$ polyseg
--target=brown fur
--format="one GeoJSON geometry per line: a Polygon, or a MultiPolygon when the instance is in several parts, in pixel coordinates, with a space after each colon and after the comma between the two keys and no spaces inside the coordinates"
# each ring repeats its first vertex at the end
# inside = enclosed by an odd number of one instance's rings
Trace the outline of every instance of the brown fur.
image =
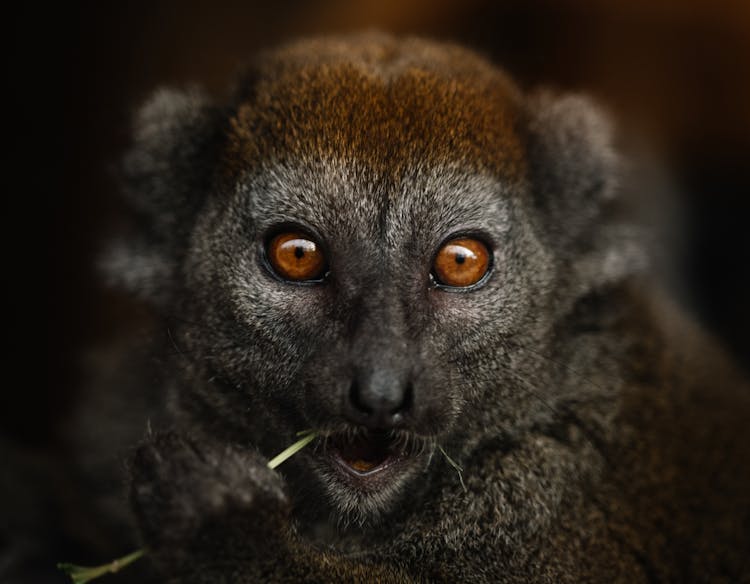
{"type": "Polygon", "coordinates": [[[392,38],[375,35],[354,38],[348,43],[326,43],[319,40],[297,43],[258,60],[259,65],[250,72],[251,85],[246,82],[239,92],[241,104],[231,122],[229,144],[225,160],[233,174],[255,167],[265,161],[315,160],[324,155],[337,159],[366,161],[376,175],[394,177],[421,162],[457,164],[466,169],[486,169],[499,176],[520,178],[526,170],[517,125],[520,107],[520,93],[504,74],[473,53],[457,47],[441,47],[416,40],[408,41],[409,46],[392,38]]]}
{"type": "Polygon", "coordinates": [[[738,462],[747,460],[750,441],[750,389],[741,371],[727,358],[715,339],[689,320],[667,299],[658,295],[647,302],[634,286],[626,301],[634,302],[633,319],[623,324],[622,334],[640,339],[630,349],[626,373],[629,378],[616,424],[619,434],[609,439],[606,470],[596,492],[581,493],[578,503],[567,506],[538,560],[550,566],[550,573],[569,573],[573,582],[631,582],[635,580],[654,582],[734,582],[737,575],[747,576],[750,565],[747,550],[750,520],[750,466],[738,462]]]}

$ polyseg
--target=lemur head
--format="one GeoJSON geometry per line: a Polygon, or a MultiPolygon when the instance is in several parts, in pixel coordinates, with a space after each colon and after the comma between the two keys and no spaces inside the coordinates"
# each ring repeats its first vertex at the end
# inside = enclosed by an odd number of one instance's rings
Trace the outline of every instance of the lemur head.
{"type": "Polygon", "coordinates": [[[137,120],[134,148],[126,161],[128,195],[141,216],[141,237],[122,243],[111,256],[110,267],[126,285],[155,303],[169,318],[185,360],[175,382],[178,407],[195,426],[223,439],[252,442],[270,456],[302,429],[318,430],[328,446],[309,451],[290,462],[290,470],[313,478],[339,512],[371,520],[389,511],[425,467],[436,444],[517,430],[550,413],[528,392],[518,391],[520,359],[514,347],[541,346],[579,298],[625,276],[634,267],[615,226],[604,220],[615,197],[618,168],[606,120],[585,98],[524,95],[504,74],[476,55],[454,46],[378,35],[304,41],[260,56],[227,104],[216,104],[198,91],[161,91],[143,108],[137,120]]]}

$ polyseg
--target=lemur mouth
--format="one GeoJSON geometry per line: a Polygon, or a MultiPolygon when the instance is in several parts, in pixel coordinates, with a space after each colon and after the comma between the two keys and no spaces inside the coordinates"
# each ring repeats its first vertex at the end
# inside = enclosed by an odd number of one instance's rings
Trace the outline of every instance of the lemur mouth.
{"type": "Polygon", "coordinates": [[[379,473],[406,456],[404,449],[399,446],[399,441],[391,433],[370,431],[352,436],[341,434],[332,435],[329,439],[329,450],[333,458],[343,470],[357,477],[366,477],[379,473]]]}

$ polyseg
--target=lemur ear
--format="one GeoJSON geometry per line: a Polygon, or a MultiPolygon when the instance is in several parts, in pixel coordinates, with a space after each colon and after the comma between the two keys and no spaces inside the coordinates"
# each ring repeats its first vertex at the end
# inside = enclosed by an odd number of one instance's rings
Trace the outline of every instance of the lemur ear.
{"type": "Polygon", "coordinates": [[[528,145],[534,204],[553,222],[548,226],[562,239],[573,239],[586,228],[606,204],[616,196],[621,170],[621,162],[613,146],[613,127],[608,117],[592,100],[584,96],[572,95],[556,96],[546,91],[529,97],[527,109],[528,125],[528,145]]]}
{"type": "Polygon", "coordinates": [[[168,303],[177,282],[177,271],[195,216],[212,188],[217,159],[220,151],[226,115],[199,89],[182,90],[160,89],[146,102],[135,116],[133,128],[133,145],[125,157],[122,168],[124,194],[135,215],[136,232],[128,234],[127,238],[114,243],[102,258],[101,265],[110,283],[124,288],[158,304],[168,303]]]}
{"type": "Polygon", "coordinates": [[[628,183],[632,182],[632,169],[616,149],[614,126],[603,110],[588,97],[576,95],[556,96],[548,92],[542,92],[528,99],[527,119],[530,174],[533,203],[542,219],[544,236],[559,255],[569,262],[570,277],[581,287],[589,289],[601,287],[645,268],[644,234],[637,219],[639,210],[634,207],[628,183]]]}

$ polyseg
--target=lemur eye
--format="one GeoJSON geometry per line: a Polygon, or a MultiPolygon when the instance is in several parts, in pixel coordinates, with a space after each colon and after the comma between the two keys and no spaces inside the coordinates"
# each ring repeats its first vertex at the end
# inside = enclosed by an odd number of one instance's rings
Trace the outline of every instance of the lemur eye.
{"type": "Polygon", "coordinates": [[[439,284],[452,287],[467,287],[477,283],[484,277],[490,267],[490,253],[485,244],[474,238],[456,238],[445,243],[438,252],[433,265],[433,274],[439,284]]]}
{"type": "Polygon", "coordinates": [[[319,280],[323,277],[325,268],[325,258],[318,244],[306,235],[296,232],[284,232],[275,236],[268,245],[266,252],[267,257],[272,267],[277,274],[284,279],[292,281],[314,281],[319,280]]]}

